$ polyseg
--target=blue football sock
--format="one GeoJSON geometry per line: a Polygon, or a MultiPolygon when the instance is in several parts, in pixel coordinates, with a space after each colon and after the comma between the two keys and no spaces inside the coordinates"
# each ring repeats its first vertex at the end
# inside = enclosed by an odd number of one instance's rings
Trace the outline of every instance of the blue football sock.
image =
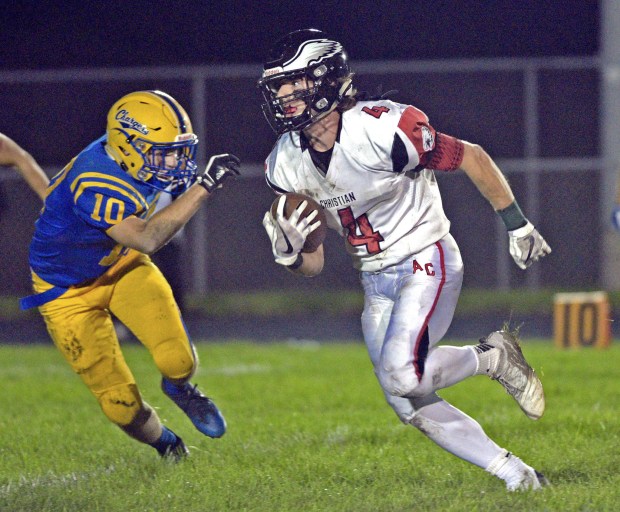
{"type": "Polygon", "coordinates": [[[182,394],[186,388],[187,384],[179,385],[174,384],[167,379],[162,377],[162,386],[166,394],[170,396],[176,396],[182,394]]]}
{"type": "Polygon", "coordinates": [[[150,443],[150,446],[154,447],[159,453],[163,455],[168,447],[174,445],[177,441],[177,437],[175,433],[166,427],[162,425],[162,433],[159,439],[153,443],[150,443]]]}

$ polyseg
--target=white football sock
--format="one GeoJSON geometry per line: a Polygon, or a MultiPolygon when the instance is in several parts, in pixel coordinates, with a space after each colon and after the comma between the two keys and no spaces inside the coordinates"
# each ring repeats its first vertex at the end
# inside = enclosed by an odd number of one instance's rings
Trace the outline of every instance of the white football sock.
{"type": "Polygon", "coordinates": [[[468,347],[440,346],[432,349],[427,358],[425,363],[424,374],[416,392],[422,394],[429,394],[437,390],[449,387],[463,380],[476,374],[477,364],[477,354],[468,347]]]}
{"type": "Polygon", "coordinates": [[[525,474],[536,480],[535,471],[516,456],[505,450],[503,450],[489,465],[486,469],[486,471],[499,478],[505,481],[508,490],[517,490],[523,483],[525,474]]]}
{"type": "Polygon", "coordinates": [[[410,422],[430,439],[444,449],[460,458],[485,469],[505,451],[489,438],[478,423],[472,418],[443,400],[423,407],[418,410],[410,422]]]}
{"type": "Polygon", "coordinates": [[[499,361],[499,350],[491,345],[484,343],[480,343],[479,345],[473,346],[467,346],[476,354],[477,366],[474,375],[491,375],[496,371],[499,361]]]}

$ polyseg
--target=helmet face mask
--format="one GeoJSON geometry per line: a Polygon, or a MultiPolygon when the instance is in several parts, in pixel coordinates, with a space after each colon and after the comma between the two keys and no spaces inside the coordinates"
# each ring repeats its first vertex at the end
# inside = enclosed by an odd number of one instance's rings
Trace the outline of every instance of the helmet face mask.
{"type": "Polygon", "coordinates": [[[196,173],[197,166],[195,160],[198,138],[193,134],[185,134],[190,137],[176,136],[183,139],[168,143],[156,143],[142,139],[136,139],[130,142],[136,151],[141,154],[144,162],[143,166],[136,174],[138,179],[160,190],[165,190],[171,186],[175,189],[182,185],[189,185],[196,173]]]}
{"type": "MultiPolygon", "coordinates": [[[[319,81],[314,83],[308,81],[305,73],[292,73],[292,74],[274,79],[265,82],[264,87],[269,88],[268,92],[263,89],[263,93],[265,100],[262,106],[263,113],[273,128],[277,133],[300,129],[310,124],[313,120],[312,107],[317,101],[317,97],[321,85],[319,81]],[[297,89],[286,95],[278,96],[279,89],[286,83],[292,83],[305,79],[306,88],[297,89]],[[287,111],[291,104],[297,103],[301,100],[306,104],[302,112],[294,116],[287,115],[287,111]]],[[[321,105],[327,106],[327,100],[322,100],[321,105]]]]}
{"type": "Polygon", "coordinates": [[[339,42],[328,39],[323,32],[313,29],[294,31],[278,41],[272,49],[269,61],[265,63],[263,75],[257,85],[261,91],[265,100],[262,106],[263,113],[274,131],[279,134],[302,129],[319,120],[336,108],[339,103],[353,91],[351,80],[352,74],[349,67],[347,54],[339,42]],[[288,95],[278,97],[279,90],[284,83],[291,83],[305,78],[307,89],[299,89],[288,95]],[[289,103],[302,99],[306,104],[304,111],[297,115],[286,114],[286,107],[289,103]]]}
{"type": "Polygon", "coordinates": [[[170,96],[160,91],[138,91],[124,96],[113,105],[108,114],[106,151],[120,166],[134,178],[145,183],[154,188],[176,194],[182,192],[194,179],[197,167],[195,157],[198,139],[192,131],[191,123],[184,109],[170,96]]]}

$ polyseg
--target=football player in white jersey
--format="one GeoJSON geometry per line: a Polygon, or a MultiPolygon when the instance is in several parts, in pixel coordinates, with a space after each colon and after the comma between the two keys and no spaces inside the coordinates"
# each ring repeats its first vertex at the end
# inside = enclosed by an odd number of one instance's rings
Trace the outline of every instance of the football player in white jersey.
{"type": "MultiPolygon", "coordinates": [[[[482,468],[505,481],[508,490],[537,489],[548,482],[544,476],[489,438],[477,422],[445,401],[435,393],[474,375],[486,375],[500,382],[531,420],[540,418],[545,406],[542,384],[521,353],[517,339],[507,331],[495,331],[471,347],[437,346],[451,323],[462,283],[463,263],[443,209],[434,171],[464,171],[506,224],[509,249],[517,265],[523,269],[552,251],[544,239],[523,215],[503,174],[482,147],[436,131],[421,110],[385,99],[367,99],[354,88],[347,55],[341,44],[314,28],[290,33],[275,43],[258,84],[264,96],[263,113],[279,137],[266,162],[266,181],[276,193],[295,192],[311,196],[324,207],[328,226],[340,233],[360,275],[365,294],[362,324],[364,338],[376,374],[389,404],[405,424],[411,424],[447,451],[482,468]]],[[[305,239],[319,224],[293,214],[286,220],[281,209],[274,215],[267,211],[263,220],[277,262],[293,272],[305,276],[317,275],[323,268],[323,246],[313,253],[301,252],[305,239]]]]}

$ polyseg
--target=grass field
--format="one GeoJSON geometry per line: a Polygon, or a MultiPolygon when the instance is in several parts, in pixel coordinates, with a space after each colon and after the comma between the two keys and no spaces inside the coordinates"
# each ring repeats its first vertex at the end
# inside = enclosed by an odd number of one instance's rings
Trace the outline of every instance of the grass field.
{"type": "Polygon", "coordinates": [[[558,351],[548,341],[526,340],[523,351],[544,380],[547,397],[547,413],[538,423],[528,420],[501,387],[485,377],[474,377],[440,394],[479,421],[491,437],[546,474],[554,486],[539,492],[507,493],[501,481],[439,449],[418,432],[401,424],[384,401],[361,343],[305,344],[257,344],[247,343],[197,344],[203,365],[195,381],[213,397],[228,418],[229,432],[217,441],[202,437],[179,410],[159,391],[159,378],[145,350],[134,344],[124,348],[146,400],[157,408],[163,420],[183,437],[193,453],[188,460],[176,465],[161,461],[153,450],[129,439],[105,419],[94,400],[52,346],[0,346],[0,511],[75,511],[268,511],[273,512],[382,511],[611,511],[620,509],[620,475],[618,471],[620,436],[619,347],[606,350],[558,351]]]}

